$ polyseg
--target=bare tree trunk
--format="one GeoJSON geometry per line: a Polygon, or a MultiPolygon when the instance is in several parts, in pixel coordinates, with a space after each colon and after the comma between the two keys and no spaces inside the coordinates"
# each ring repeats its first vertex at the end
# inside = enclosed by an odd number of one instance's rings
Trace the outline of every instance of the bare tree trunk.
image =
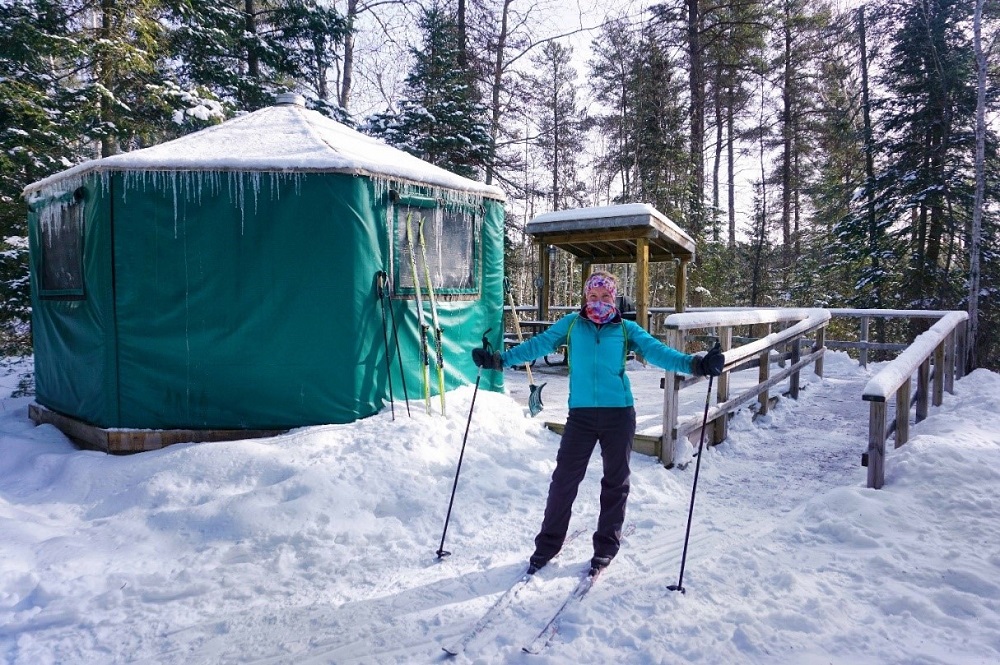
{"type": "MultiPolygon", "coordinates": [[[[251,35],[257,34],[255,0],[244,0],[244,16],[246,32],[251,35]]],[[[249,49],[247,55],[247,66],[248,76],[253,79],[259,80],[260,76],[260,70],[259,59],[254,49],[249,49]]]]}
{"type": "Polygon", "coordinates": [[[727,131],[727,165],[728,209],[728,243],[730,248],[734,248],[736,242],[735,187],[735,171],[734,120],[735,112],[733,108],[734,98],[732,86],[728,90],[727,115],[726,119],[727,131]]]}
{"type": "Polygon", "coordinates": [[[980,263],[983,207],[985,180],[984,170],[985,152],[985,100],[987,65],[987,60],[982,44],[981,28],[984,5],[984,0],[976,0],[974,19],[974,49],[977,72],[977,97],[975,139],[975,187],[970,252],[969,303],[969,333],[967,346],[968,356],[964,361],[968,371],[978,366],[978,354],[980,270],[980,263]]]}
{"type": "MultiPolygon", "coordinates": [[[[106,126],[113,126],[113,121],[111,105],[108,95],[113,88],[110,56],[105,47],[102,47],[97,62],[97,77],[101,84],[109,93],[102,94],[100,101],[100,115],[102,123],[106,126]]],[[[101,26],[100,30],[101,38],[105,44],[111,43],[112,39],[111,35],[113,26],[112,15],[114,7],[114,0],[101,0],[101,26]]],[[[105,132],[101,138],[101,157],[107,157],[117,153],[117,141],[105,132]]]]}
{"type": "Polygon", "coordinates": [[[704,116],[705,110],[704,75],[702,61],[702,49],[700,35],[700,13],[699,0],[687,0],[687,27],[690,69],[689,74],[690,100],[690,154],[689,201],[690,226],[696,237],[701,237],[704,230],[703,194],[704,190],[704,116]]]}
{"type": "Polygon", "coordinates": [[[353,82],[354,56],[354,27],[358,12],[358,0],[348,0],[346,17],[347,31],[344,41],[344,50],[342,68],[342,77],[338,101],[339,105],[345,110],[349,108],[351,90],[353,82]]]}
{"type": "Polygon", "coordinates": [[[458,0],[457,15],[457,25],[460,51],[458,55],[458,63],[460,68],[464,69],[468,68],[467,49],[466,10],[466,0],[458,0]]]}
{"type": "Polygon", "coordinates": [[[720,238],[720,172],[721,160],[723,149],[724,133],[723,110],[723,96],[721,91],[717,90],[715,98],[716,146],[714,156],[712,180],[712,200],[713,204],[712,215],[712,230],[713,240],[718,242],[720,238]]]}
{"type": "Polygon", "coordinates": [[[556,88],[553,92],[553,141],[552,190],[552,210],[560,210],[559,200],[560,196],[559,187],[560,145],[560,120],[558,110],[558,91],[556,88]]]}
{"type": "MultiPolygon", "coordinates": [[[[492,145],[491,154],[496,155],[496,148],[499,136],[501,109],[500,97],[503,84],[504,61],[508,37],[509,9],[514,0],[504,0],[501,15],[501,27],[497,39],[496,52],[493,67],[491,86],[491,109],[490,132],[492,145]]],[[[486,184],[492,184],[494,179],[495,162],[491,162],[486,169],[486,184]]]]}
{"type": "MultiPolygon", "coordinates": [[[[862,101],[866,182],[866,194],[869,241],[868,252],[873,274],[877,273],[879,269],[879,255],[878,230],[875,206],[874,175],[874,151],[870,107],[867,48],[864,6],[858,9],[858,25],[861,60],[862,92],[862,101]]],[[[874,301],[871,306],[880,308],[882,301],[880,284],[876,283],[874,287],[874,301]]]]}
{"type": "Polygon", "coordinates": [[[760,283],[764,278],[762,266],[764,245],[768,232],[767,179],[766,152],[766,145],[764,128],[765,124],[766,96],[766,85],[765,74],[762,70],[760,78],[761,94],[759,122],[760,127],[759,154],[761,178],[760,185],[760,222],[753,273],[754,277],[750,307],[757,307],[760,289],[760,283]]]}
{"type": "Polygon", "coordinates": [[[791,179],[793,142],[792,131],[792,55],[791,51],[792,43],[790,6],[788,0],[786,0],[783,28],[784,51],[783,56],[782,99],[781,129],[782,135],[781,183],[781,209],[783,274],[787,278],[792,259],[791,245],[792,241],[791,232],[791,179]]]}
{"type": "Polygon", "coordinates": [[[802,254],[801,245],[801,203],[800,196],[801,170],[800,153],[798,146],[799,133],[800,129],[796,120],[793,124],[793,135],[795,136],[792,169],[792,189],[793,193],[792,204],[792,219],[793,261],[798,261],[802,254]]]}

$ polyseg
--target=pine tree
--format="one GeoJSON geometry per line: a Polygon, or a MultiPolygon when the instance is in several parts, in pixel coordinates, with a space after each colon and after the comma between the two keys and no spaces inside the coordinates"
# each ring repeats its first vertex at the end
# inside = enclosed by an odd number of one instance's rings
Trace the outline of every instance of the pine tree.
{"type": "Polygon", "coordinates": [[[637,58],[633,60],[630,85],[635,95],[634,143],[636,148],[635,160],[637,183],[637,201],[649,203],[671,218],[680,220],[686,193],[686,138],[683,132],[684,111],[679,101],[682,97],[683,82],[678,75],[679,71],[653,28],[647,24],[643,30],[637,58]]]}
{"type": "Polygon", "coordinates": [[[73,41],[63,38],[69,19],[61,3],[35,0],[6,2],[0,12],[0,243],[0,355],[23,355],[31,352],[27,230],[27,208],[20,194],[26,185],[75,163],[83,155],[78,137],[80,110],[73,106],[73,94],[58,87],[53,62],[75,59],[78,47],[73,41]]]}
{"type": "Polygon", "coordinates": [[[596,122],[604,134],[613,138],[597,166],[611,178],[619,179],[621,191],[614,199],[619,202],[643,202],[651,204],[680,222],[687,195],[687,138],[684,132],[684,111],[680,101],[684,85],[676,64],[663,46],[663,39],[652,24],[641,25],[636,35],[625,21],[616,21],[609,24],[594,43],[595,58],[590,62],[591,84],[596,99],[610,110],[596,117],[596,122]]]}
{"type": "Polygon", "coordinates": [[[874,184],[882,218],[891,226],[905,260],[903,287],[906,307],[933,308],[954,307],[963,296],[962,281],[966,273],[961,250],[963,234],[972,216],[972,181],[968,176],[974,151],[975,91],[971,42],[967,28],[972,6],[959,0],[908,0],[887,3],[885,16],[892,28],[893,45],[880,80],[887,93],[878,105],[880,120],[876,135],[883,137],[878,143],[883,162],[874,184]]]}
{"type": "Polygon", "coordinates": [[[828,46],[827,57],[821,62],[819,72],[819,119],[816,130],[817,151],[824,158],[817,160],[816,172],[811,184],[809,198],[814,210],[813,221],[818,233],[816,240],[826,251],[828,259],[822,271],[826,282],[823,300],[831,306],[843,306],[879,308],[885,306],[884,294],[889,287],[890,274],[883,267],[886,247],[884,226],[871,227],[868,198],[855,196],[860,191],[865,191],[866,175],[866,141],[863,102],[865,97],[862,69],[867,66],[867,47],[861,50],[863,14],[851,12],[840,17],[828,30],[826,40],[828,46]]]}
{"type": "Polygon", "coordinates": [[[607,110],[595,116],[595,121],[607,143],[604,153],[598,156],[596,167],[608,183],[616,182],[619,192],[614,199],[618,202],[631,202],[638,199],[635,169],[635,128],[633,122],[636,106],[634,79],[634,64],[639,56],[638,40],[632,26],[622,18],[607,23],[592,44],[593,59],[589,63],[591,89],[596,100],[607,110]]]}
{"type": "MultiPolygon", "coordinates": [[[[786,278],[797,263],[802,250],[801,237],[806,231],[803,215],[805,204],[805,185],[809,177],[809,161],[814,148],[813,135],[816,93],[815,86],[816,63],[826,44],[819,37],[829,20],[828,10],[821,4],[807,3],[802,0],[782,0],[776,47],[780,72],[781,110],[779,116],[781,139],[776,178],[780,183],[782,250],[782,264],[785,269],[786,278]]],[[[793,285],[786,282],[786,289],[793,285]]]]}
{"type": "Polygon", "coordinates": [[[169,45],[175,77],[181,84],[208,91],[226,105],[229,111],[252,111],[273,104],[276,93],[294,89],[306,92],[311,106],[339,120],[347,120],[347,113],[341,110],[335,92],[328,89],[328,80],[334,61],[335,46],[343,43],[348,30],[346,20],[331,6],[312,0],[247,0],[223,2],[212,0],[166,0],[169,10],[169,45]]]}
{"type": "Polygon", "coordinates": [[[721,180],[722,162],[726,164],[725,178],[727,231],[726,238],[729,245],[734,246],[736,242],[736,176],[737,144],[739,137],[738,123],[748,112],[752,96],[752,89],[748,81],[754,62],[762,57],[768,28],[764,3],[757,0],[739,0],[721,4],[707,16],[709,36],[705,45],[708,79],[707,102],[711,104],[711,120],[714,124],[715,142],[712,164],[711,209],[708,219],[713,240],[719,241],[722,235],[721,222],[723,207],[721,199],[723,184],[721,180]]]}
{"type": "Polygon", "coordinates": [[[577,73],[571,65],[572,49],[553,41],[545,44],[539,54],[531,59],[536,71],[533,76],[534,88],[533,103],[537,120],[538,134],[535,144],[542,152],[542,160],[548,173],[549,199],[553,210],[584,205],[583,186],[579,179],[579,156],[583,150],[585,115],[576,97],[577,73]]]}
{"type": "Polygon", "coordinates": [[[389,110],[370,117],[366,130],[391,144],[432,163],[464,176],[475,177],[489,160],[491,140],[486,108],[482,105],[472,71],[459,66],[462,51],[457,22],[438,5],[423,10],[418,24],[423,35],[421,48],[411,50],[414,64],[406,80],[406,89],[397,111],[389,110]]]}

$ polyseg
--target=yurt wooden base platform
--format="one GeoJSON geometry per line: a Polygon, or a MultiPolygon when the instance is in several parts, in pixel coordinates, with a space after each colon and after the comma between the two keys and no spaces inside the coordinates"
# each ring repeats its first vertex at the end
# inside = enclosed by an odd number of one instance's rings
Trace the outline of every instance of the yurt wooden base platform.
{"type": "Polygon", "coordinates": [[[54,425],[77,445],[84,449],[101,451],[111,454],[126,454],[156,450],[178,443],[197,442],[227,441],[275,436],[288,430],[215,429],[211,430],[177,429],[165,430],[142,429],[101,428],[53,411],[34,403],[29,406],[29,417],[37,425],[45,423],[54,425]]]}

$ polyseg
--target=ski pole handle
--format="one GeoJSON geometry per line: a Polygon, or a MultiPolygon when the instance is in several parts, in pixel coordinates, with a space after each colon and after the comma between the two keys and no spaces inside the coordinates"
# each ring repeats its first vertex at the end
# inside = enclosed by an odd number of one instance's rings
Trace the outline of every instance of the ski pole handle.
{"type": "Polygon", "coordinates": [[[377,296],[380,301],[385,297],[385,287],[388,281],[388,276],[386,272],[382,270],[380,270],[375,273],[377,288],[377,296]]]}

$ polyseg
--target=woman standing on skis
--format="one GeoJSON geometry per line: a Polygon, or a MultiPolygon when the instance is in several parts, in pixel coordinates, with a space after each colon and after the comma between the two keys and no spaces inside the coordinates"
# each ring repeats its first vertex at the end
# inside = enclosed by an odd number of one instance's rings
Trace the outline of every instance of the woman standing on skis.
{"type": "Polygon", "coordinates": [[[534,572],[545,565],[561,548],[567,533],[573,503],[595,446],[599,441],[603,463],[598,526],[593,537],[594,554],[591,564],[593,569],[605,568],[618,553],[629,488],[629,464],[636,424],[632,393],[625,367],[628,351],[636,351],[651,363],[666,370],[696,375],[720,375],[725,360],[717,345],[711,352],[688,355],[662,344],[636,323],[622,318],[616,307],[617,285],[615,277],[608,272],[595,272],[585,283],[585,301],[580,311],[569,314],[541,333],[503,353],[490,354],[482,348],[474,349],[471,356],[478,367],[497,370],[531,361],[566,345],[569,371],[569,415],[560,443],[541,528],[535,539],[535,551],[529,561],[529,572],[534,572]]]}

